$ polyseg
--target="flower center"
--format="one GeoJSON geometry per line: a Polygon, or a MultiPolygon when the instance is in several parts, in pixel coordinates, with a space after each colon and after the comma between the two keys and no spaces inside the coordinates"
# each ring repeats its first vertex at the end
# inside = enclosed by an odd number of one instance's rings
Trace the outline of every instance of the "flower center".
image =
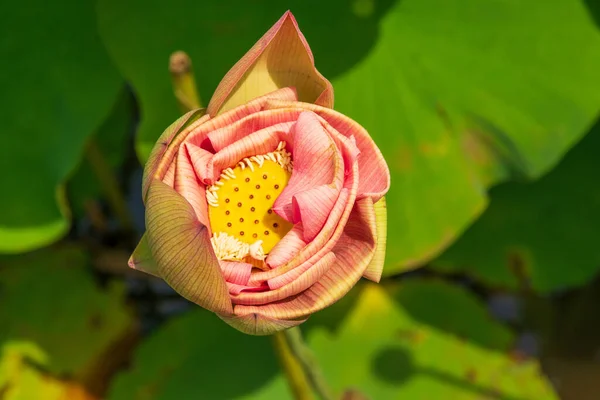
{"type": "Polygon", "coordinates": [[[207,189],[207,201],[209,205],[209,218],[213,234],[212,243],[218,259],[251,262],[260,267],[250,259],[263,260],[279,240],[294,226],[272,211],[273,204],[288,182],[291,175],[292,167],[291,154],[285,150],[285,142],[280,142],[277,148],[274,152],[243,159],[233,168],[225,169],[216,183],[207,189]]]}

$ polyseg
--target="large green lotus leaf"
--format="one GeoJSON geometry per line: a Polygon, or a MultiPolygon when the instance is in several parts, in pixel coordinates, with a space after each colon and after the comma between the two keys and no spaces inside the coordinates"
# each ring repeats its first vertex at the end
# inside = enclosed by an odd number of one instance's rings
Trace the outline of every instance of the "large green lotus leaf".
{"type": "Polygon", "coordinates": [[[600,248],[597,243],[600,233],[600,186],[598,181],[600,138],[600,123],[598,123],[582,141],[568,153],[562,162],[546,176],[533,183],[507,183],[491,189],[491,205],[481,217],[459,240],[437,259],[432,262],[434,266],[444,271],[467,272],[483,282],[496,286],[514,288],[521,284],[528,285],[541,292],[547,292],[585,283],[600,270],[600,248]]]}
{"type": "MultiPolygon", "coordinates": [[[[482,305],[471,295],[459,288],[440,282],[417,281],[387,288],[371,284],[355,290],[340,302],[314,316],[303,326],[309,346],[313,349],[327,380],[337,395],[352,387],[374,399],[454,399],[475,400],[485,398],[495,398],[508,400],[555,399],[547,382],[541,375],[536,361],[517,361],[508,355],[514,337],[506,328],[491,319],[482,305]]],[[[241,335],[205,311],[197,310],[170,322],[141,345],[134,359],[131,370],[119,376],[112,388],[109,399],[170,399],[193,398],[228,399],[292,399],[282,374],[278,372],[268,338],[241,335]]]]}
{"type": "Polygon", "coordinates": [[[181,0],[166,3],[135,1],[99,0],[100,31],[112,55],[141,98],[143,119],[136,148],[143,161],[159,134],[180,114],[172,91],[167,66],[169,54],[179,48],[191,53],[202,98],[207,102],[221,77],[286,9],[291,8],[314,51],[317,67],[333,82],[336,92],[336,108],[362,123],[372,133],[387,159],[392,173],[392,187],[388,197],[390,230],[386,274],[391,274],[422,264],[448,246],[487,205],[486,189],[491,184],[510,177],[538,177],[552,167],[563,153],[583,136],[600,108],[600,36],[582,0],[523,1],[519,0],[475,0],[329,1],[264,1],[203,2],[181,0]]]}
{"type": "Polygon", "coordinates": [[[55,240],[66,232],[69,226],[69,212],[62,184],[80,158],[86,137],[96,130],[111,110],[122,81],[104,49],[97,33],[93,2],[73,0],[61,2],[60,6],[41,0],[29,0],[24,2],[3,2],[0,11],[0,119],[2,123],[2,156],[0,160],[0,185],[2,193],[0,197],[0,252],[21,252],[45,245],[55,240]]]}
{"type": "MultiPolygon", "coordinates": [[[[138,347],[130,371],[120,374],[114,381],[108,396],[110,400],[188,399],[240,399],[253,398],[253,393],[272,382],[278,372],[278,366],[269,337],[257,337],[242,334],[227,325],[210,312],[197,308],[192,311],[171,320],[138,347]]],[[[267,389],[270,396],[261,398],[283,399],[288,398],[286,383],[280,376],[267,389]]]]}
{"type": "MultiPolygon", "coordinates": [[[[95,133],[91,135],[92,142],[87,144],[95,147],[96,152],[102,155],[101,165],[114,175],[118,176],[119,169],[124,163],[130,141],[130,134],[133,128],[135,114],[134,109],[134,99],[129,91],[124,86],[111,113],[95,133]]],[[[67,191],[71,208],[75,216],[80,216],[85,213],[86,204],[91,200],[105,197],[99,178],[91,164],[88,156],[84,156],[68,181],[67,191]]],[[[91,151],[86,148],[86,152],[91,151]]]]}
{"type": "Polygon", "coordinates": [[[310,346],[314,350],[326,377],[335,392],[340,393],[351,386],[373,399],[473,399],[492,398],[516,400],[543,399],[556,399],[536,360],[517,361],[509,355],[512,336],[506,328],[490,318],[483,306],[470,294],[458,287],[435,281],[408,281],[400,286],[365,285],[352,308],[332,307],[317,316],[322,320],[328,320],[341,312],[346,315],[335,329],[319,327],[311,329],[308,335],[310,346]]]}
{"type": "Polygon", "coordinates": [[[109,283],[103,291],[95,283],[86,266],[87,258],[83,252],[73,247],[57,250],[45,250],[21,256],[3,257],[0,262],[0,345],[13,340],[34,342],[47,356],[47,369],[54,374],[71,376],[84,381],[97,368],[102,369],[107,357],[113,357],[110,351],[121,340],[132,335],[133,321],[129,312],[125,307],[125,286],[120,282],[109,283]]]}

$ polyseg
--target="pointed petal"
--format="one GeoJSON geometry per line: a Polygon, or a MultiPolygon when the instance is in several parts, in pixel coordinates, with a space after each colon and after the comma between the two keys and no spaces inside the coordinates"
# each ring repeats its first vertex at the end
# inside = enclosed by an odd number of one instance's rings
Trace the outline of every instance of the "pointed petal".
{"type": "Polygon", "coordinates": [[[188,134],[192,127],[208,119],[208,115],[205,115],[205,109],[199,109],[190,111],[182,116],[169,126],[161,135],[157,141],[145,165],[144,169],[142,185],[142,198],[145,203],[150,183],[155,179],[162,180],[171,165],[179,146],[174,145],[175,139],[183,133],[182,139],[188,134]]]}
{"type": "Polygon", "coordinates": [[[298,108],[312,111],[321,117],[337,131],[341,134],[347,137],[354,136],[358,148],[361,154],[358,158],[360,179],[359,186],[359,192],[358,199],[367,196],[372,197],[374,202],[378,201],[389,189],[390,181],[390,175],[388,167],[380,151],[373,140],[365,129],[361,125],[342,114],[331,109],[312,104],[305,103],[300,105],[297,103],[272,100],[267,103],[266,108],[269,109],[297,107],[298,108]]]}
{"type": "Polygon", "coordinates": [[[232,306],[225,281],[221,273],[220,266],[212,248],[207,228],[198,221],[193,208],[181,195],[164,183],[155,179],[150,185],[147,201],[146,217],[147,237],[152,254],[158,265],[159,276],[185,298],[211,311],[226,314],[232,313],[232,306]]]}
{"type": "Polygon", "coordinates": [[[372,258],[376,247],[376,239],[375,235],[376,227],[374,207],[371,199],[368,197],[357,201],[342,235],[332,250],[336,257],[334,263],[322,277],[309,288],[298,295],[278,302],[257,306],[235,305],[235,313],[239,315],[254,314],[273,319],[293,320],[306,317],[334,303],[346,294],[356,283],[361,277],[372,258]]]}
{"type": "Polygon", "coordinates": [[[144,234],[135,249],[128,261],[128,265],[132,268],[155,276],[159,276],[158,271],[158,267],[152,256],[147,240],[147,236],[148,235],[144,234]]]}
{"type": "Polygon", "coordinates": [[[307,318],[296,320],[286,320],[270,318],[260,314],[251,313],[247,313],[242,315],[229,316],[217,314],[224,322],[244,333],[259,336],[270,335],[276,332],[284,330],[300,324],[306,321],[307,318]]]}
{"type": "Polygon", "coordinates": [[[225,76],[217,88],[208,106],[208,113],[213,116],[236,107],[266,93],[285,87],[294,87],[297,91],[299,100],[312,103],[318,101],[320,105],[333,108],[333,86],[316,69],[311,51],[292,14],[288,11],[280,19],[250,50],[243,58],[239,60],[225,76]]]}
{"type": "Polygon", "coordinates": [[[379,283],[382,273],[384,267],[387,238],[387,209],[385,197],[382,197],[378,202],[374,204],[374,208],[376,220],[376,230],[377,244],[373,258],[362,276],[372,281],[379,283]]]}

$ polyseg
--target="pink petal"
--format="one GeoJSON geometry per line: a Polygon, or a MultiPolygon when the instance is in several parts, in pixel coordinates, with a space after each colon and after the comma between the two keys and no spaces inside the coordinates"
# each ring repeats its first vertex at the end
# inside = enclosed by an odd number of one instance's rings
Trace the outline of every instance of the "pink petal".
{"type": "Polygon", "coordinates": [[[258,286],[253,286],[236,284],[234,283],[226,282],[229,292],[232,296],[238,295],[239,294],[244,291],[254,292],[263,291],[269,290],[268,285],[264,283],[258,286]]]}
{"type": "Polygon", "coordinates": [[[264,110],[266,104],[270,101],[293,101],[297,100],[296,92],[294,88],[286,87],[266,94],[255,99],[247,103],[228,111],[208,120],[202,125],[197,127],[189,135],[186,139],[187,143],[192,143],[200,147],[208,148],[206,141],[207,135],[211,132],[236,122],[249,116],[257,114],[264,110]]]}
{"type": "Polygon", "coordinates": [[[303,228],[301,223],[298,223],[275,245],[265,260],[267,264],[270,268],[276,268],[286,263],[295,257],[299,251],[308,244],[303,239],[303,228]]]}
{"type": "Polygon", "coordinates": [[[329,185],[321,185],[298,193],[293,196],[293,218],[294,222],[303,221],[303,225],[304,229],[303,233],[305,242],[312,241],[322,229],[339,195],[340,190],[329,185]]]}
{"type": "Polygon", "coordinates": [[[336,257],[334,253],[330,252],[320,259],[313,265],[308,266],[304,268],[297,268],[293,270],[294,274],[289,276],[285,279],[275,278],[274,282],[268,282],[271,290],[260,292],[242,292],[236,296],[232,296],[233,304],[257,305],[269,303],[282,300],[298,294],[307,289],[320,279],[329,269],[335,261],[336,257]]]}
{"type": "Polygon", "coordinates": [[[335,199],[341,188],[344,173],[341,155],[332,139],[317,119],[316,115],[310,112],[304,112],[299,115],[294,131],[294,168],[289,183],[274,203],[273,210],[283,218],[293,223],[299,223],[303,210],[307,213],[307,217],[318,215],[319,219],[302,219],[304,230],[304,241],[310,242],[323,226],[326,218],[330,211],[335,199]],[[305,210],[303,200],[310,199],[324,201],[311,204],[317,210],[310,214],[305,210]],[[312,192],[300,197],[300,204],[296,198],[294,208],[294,198],[301,193],[307,191],[312,192]],[[324,189],[314,189],[328,184],[334,192],[332,193],[324,189]]]}
{"type": "Polygon", "coordinates": [[[174,187],[175,183],[175,173],[177,161],[177,156],[169,166],[163,178],[162,179],[163,182],[171,187],[174,187]]]}
{"type": "Polygon", "coordinates": [[[253,266],[250,264],[242,262],[219,260],[219,264],[223,273],[223,277],[225,278],[226,282],[231,283],[238,285],[247,285],[250,277],[253,266]]]}
{"type": "Polygon", "coordinates": [[[252,48],[245,56],[236,63],[219,84],[208,106],[208,113],[213,116],[236,107],[264,94],[282,87],[295,87],[298,93],[299,100],[313,102],[329,107],[333,107],[333,89],[331,85],[316,69],[311,51],[292,14],[288,11],[281,18],[252,48]]]}
{"type": "Polygon", "coordinates": [[[176,161],[176,168],[174,185],[174,189],[186,199],[193,208],[197,218],[200,223],[208,228],[210,235],[210,223],[208,215],[208,206],[206,196],[205,186],[198,180],[185,146],[181,146],[176,161]]]}
{"type": "Polygon", "coordinates": [[[255,113],[247,116],[239,120],[208,133],[207,138],[210,142],[213,149],[217,152],[256,131],[272,126],[295,122],[298,113],[291,113],[286,110],[270,110],[255,113]]]}
{"type": "Polygon", "coordinates": [[[308,103],[289,102],[274,100],[267,102],[266,109],[288,108],[293,107],[310,110],[317,114],[325,120],[337,131],[341,134],[347,137],[353,136],[356,141],[356,145],[361,153],[358,159],[360,179],[359,188],[359,199],[367,196],[372,197],[374,202],[378,201],[389,189],[390,181],[390,175],[388,167],[380,151],[366,130],[356,122],[342,114],[331,109],[308,103]]]}
{"type": "Polygon", "coordinates": [[[287,122],[273,125],[254,132],[249,135],[244,137],[215,154],[212,160],[214,174],[218,173],[226,168],[236,164],[245,158],[268,153],[274,151],[280,142],[289,140],[289,131],[295,123],[287,122]]]}
{"type": "Polygon", "coordinates": [[[195,172],[199,180],[205,185],[210,185],[214,183],[214,175],[212,160],[214,154],[192,143],[187,142],[183,145],[192,164],[195,172]]]}

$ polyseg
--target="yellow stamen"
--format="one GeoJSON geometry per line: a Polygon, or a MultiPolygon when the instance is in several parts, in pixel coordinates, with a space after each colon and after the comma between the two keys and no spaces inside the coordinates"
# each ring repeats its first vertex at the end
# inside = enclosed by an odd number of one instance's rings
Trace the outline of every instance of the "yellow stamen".
{"type": "Polygon", "coordinates": [[[285,150],[285,142],[281,142],[275,151],[267,154],[254,156],[241,160],[236,167],[223,170],[219,180],[207,190],[207,200],[209,204],[209,217],[213,233],[212,244],[218,258],[224,260],[243,260],[258,265],[252,260],[263,260],[275,245],[294,226],[271,211],[273,204],[288,182],[291,175],[292,167],[291,154],[285,150]]]}

